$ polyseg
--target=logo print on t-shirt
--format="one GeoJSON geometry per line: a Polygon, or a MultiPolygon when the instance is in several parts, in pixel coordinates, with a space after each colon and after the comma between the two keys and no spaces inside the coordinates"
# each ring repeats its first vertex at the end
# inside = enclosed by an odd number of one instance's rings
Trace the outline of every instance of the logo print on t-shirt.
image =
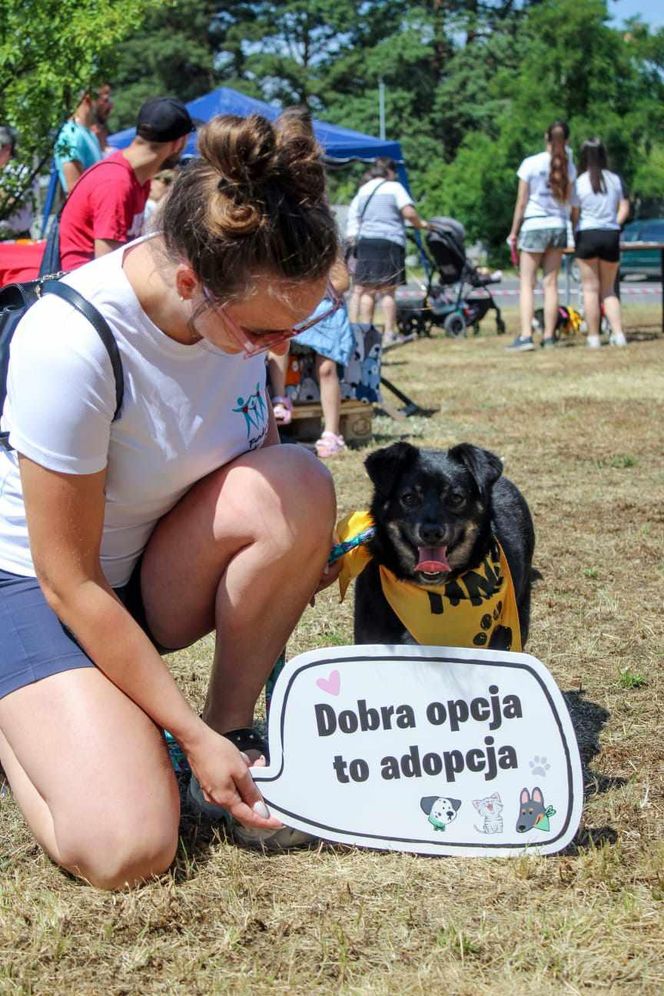
{"type": "Polygon", "coordinates": [[[261,445],[267,433],[267,409],[265,399],[258,383],[254,392],[245,398],[237,397],[237,407],[231,410],[244,416],[249,449],[252,450],[261,445]]]}

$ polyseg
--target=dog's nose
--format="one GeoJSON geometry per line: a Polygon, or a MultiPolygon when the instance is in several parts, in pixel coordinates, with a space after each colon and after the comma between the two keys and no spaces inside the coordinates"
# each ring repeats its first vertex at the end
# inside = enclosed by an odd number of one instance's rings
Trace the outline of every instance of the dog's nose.
{"type": "Polygon", "coordinates": [[[435,523],[423,523],[419,530],[421,539],[425,545],[435,546],[442,544],[445,535],[444,530],[441,526],[435,523]]]}

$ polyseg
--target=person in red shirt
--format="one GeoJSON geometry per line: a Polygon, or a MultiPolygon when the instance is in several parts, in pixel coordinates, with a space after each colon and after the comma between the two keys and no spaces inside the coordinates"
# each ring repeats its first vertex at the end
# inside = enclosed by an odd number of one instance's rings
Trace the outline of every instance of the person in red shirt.
{"type": "Polygon", "coordinates": [[[144,103],[139,112],[135,137],[127,148],[113,153],[85,171],[70,194],[60,217],[59,241],[62,270],[70,271],[142,235],[144,208],[150,192],[150,181],[159,171],[176,165],[194,127],[192,120],[184,104],[172,98],[155,98],[144,103]]]}

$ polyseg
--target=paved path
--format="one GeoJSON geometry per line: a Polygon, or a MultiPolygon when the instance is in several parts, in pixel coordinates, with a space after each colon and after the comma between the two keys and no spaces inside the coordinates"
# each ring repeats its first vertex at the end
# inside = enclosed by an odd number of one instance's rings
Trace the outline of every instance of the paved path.
{"type": "MultiPolygon", "coordinates": [[[[630,303],[650,303],[659,305],[661,297],[661,289],[659,279],[637,280],[622,281],[620,287],[621,298],[626,306],[630,303]]],[[[512,302],[518,303],[519,287],[519,282],[517,278],[510,276],[505,276],[499,284],[491,285],[491,290],[498,303],[509,306],[512,302]]],[[[581,303],[580,298],[580,285],[570,278],[570,304],[575,306],[581,303]]],[[[559,278],[559,290],[561,302],[565,302],[566,286],[565,277],[562,273],[559,278]]],[[[541,298],[541,285],[535,291],[541,298]]]]}

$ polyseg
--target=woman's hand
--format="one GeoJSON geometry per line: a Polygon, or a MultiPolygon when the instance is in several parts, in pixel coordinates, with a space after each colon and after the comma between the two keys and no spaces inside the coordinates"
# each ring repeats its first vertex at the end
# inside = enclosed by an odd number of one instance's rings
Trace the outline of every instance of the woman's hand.
{"type": "Polygon", "coordinates": [[[228,740],[201,722],[201,728],[198,732],[196,743],[186,749],[188,759],[206,800],[223,807],[242,825],[249,828],[278,829],[284,825],[277,818],[269,815],[269,810],[253,780],[249,759],[228,740]]]}

